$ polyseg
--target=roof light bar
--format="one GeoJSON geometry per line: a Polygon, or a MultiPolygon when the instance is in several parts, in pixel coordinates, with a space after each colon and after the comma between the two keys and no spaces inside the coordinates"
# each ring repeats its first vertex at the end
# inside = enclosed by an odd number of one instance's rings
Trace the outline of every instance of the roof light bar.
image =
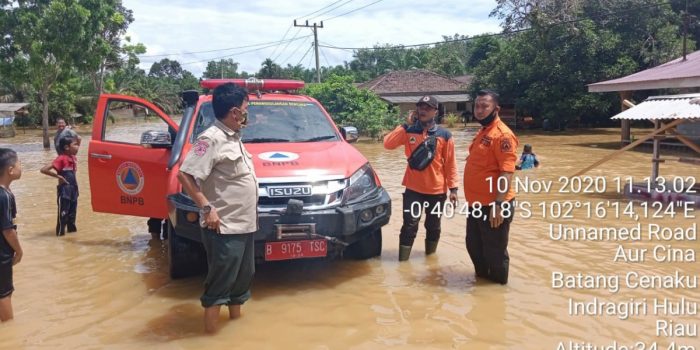
{"type": "Polygon", "coordinates": [[[254,77],[246,79],[209,79],[200,81],[200,87],[208,89],[213,89],[220,85],[227,83],[232,83],[250,90],[274,91],[277,90],[295,90],[303,88],[305,84],[303,81],[297,80],[273,79],[258,79],[254,77]]]}

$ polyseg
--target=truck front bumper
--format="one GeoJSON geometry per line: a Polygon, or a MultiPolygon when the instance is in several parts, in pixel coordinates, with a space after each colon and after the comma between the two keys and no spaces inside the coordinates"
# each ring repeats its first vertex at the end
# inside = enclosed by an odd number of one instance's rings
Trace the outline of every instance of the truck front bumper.
{"type": "MultiPolygon", "coordinates": [[[[342,251],[343,247],[361,239],[363,235],[372,233],[388,223],[391,215],[391,200],[388,194],[383,188],[379,188],[374,196],[361,202],[328,209],[316,210],[304,210],[299,214],[288,214],[284,211],[276,212],[259,212],[258,217],[258,230],[255,234],[256,258],[264,256],[264,243],[268,242],[307,239],[320,237],[333,238],[332,243],[337,241],[341,244],[329,244],[329,253],[342,251]]],[[[199,225],[199,212],[193,201],[186,195],[180,193],[169,196],[169,218],[177,235],[194,241],[201,242],[201,233],[199,225]]]]}

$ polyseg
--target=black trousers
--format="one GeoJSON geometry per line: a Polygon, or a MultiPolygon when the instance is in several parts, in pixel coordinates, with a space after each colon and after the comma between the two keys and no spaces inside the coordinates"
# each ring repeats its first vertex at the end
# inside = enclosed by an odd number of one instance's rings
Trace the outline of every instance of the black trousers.
{"type": "Polygon", "coordinates": [[[417,235],[419,222],[424,212],[426,215],[424,226],[426,230],[426,240],[435,242],[439,241],[441,232],[441,214],[444,209],[443,205],[447,197],[446,194],[441,194],[433,195],[420,193],[406,189],[403,195],[403,224],[400,231],[400,245],[408,246],[412,246],[417,235]]]}
{"type": "Polygon", "coordinates": [[[57,218],[56,235],[61,236],[65,234],[67,228],[68,233],[77,231],[76,223],[77,209],[77,196],[65,196],[60,189],[57,196],[58,213],[57,218]]]}
{"type": "Polygon", "coordinates": [[[503,224],[496,228],[492,228],[488,219],[490,207],[484,207],[480,213],[476,213],[470,210],[470,214],[467,219],[466,232],[466,247],[475,269],[477,277],[485,278],[502,284],[506,284],[508,280],[509,264],[509,257],[507,249],[509,234],[509,229],[513,218],[512,209],[510,216],[504,218],[503,224]]]}

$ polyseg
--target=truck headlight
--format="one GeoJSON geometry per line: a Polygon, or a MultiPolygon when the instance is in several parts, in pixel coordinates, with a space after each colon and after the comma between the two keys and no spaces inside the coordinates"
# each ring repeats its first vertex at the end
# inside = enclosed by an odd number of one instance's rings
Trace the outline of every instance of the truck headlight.
{"type": "Polygon", "coordinates": [[[349,186],[345,189],[344,198],[344,203],[358,201],[363,199],[374,190],[378,187],[376,182],[374,173],[369,163],[367,163],[352,175],[349,180],[349,186]]]}

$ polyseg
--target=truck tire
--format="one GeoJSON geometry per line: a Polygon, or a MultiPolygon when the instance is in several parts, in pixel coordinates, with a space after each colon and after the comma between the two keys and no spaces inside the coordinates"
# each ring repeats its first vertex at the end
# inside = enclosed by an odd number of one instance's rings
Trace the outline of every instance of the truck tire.
{"type": "Polygon", "coordinates": [[[371,232],[364,234],[359,240],[347,247],[343,255],[352,259],[363,260],[375,257],[381,255],[382,245],[382,239],[381,228],[378,228],[371,232]]]}
{"type": "Polygon", "coordinates": [[[168,239],[168,252],[169,272],[171,279],[176,279],[198,275],[204,273],[207,269],[206,254],[201,243],[195,242],[177,235],[171,223],[168,221],[167,237],[168,239]]]}

